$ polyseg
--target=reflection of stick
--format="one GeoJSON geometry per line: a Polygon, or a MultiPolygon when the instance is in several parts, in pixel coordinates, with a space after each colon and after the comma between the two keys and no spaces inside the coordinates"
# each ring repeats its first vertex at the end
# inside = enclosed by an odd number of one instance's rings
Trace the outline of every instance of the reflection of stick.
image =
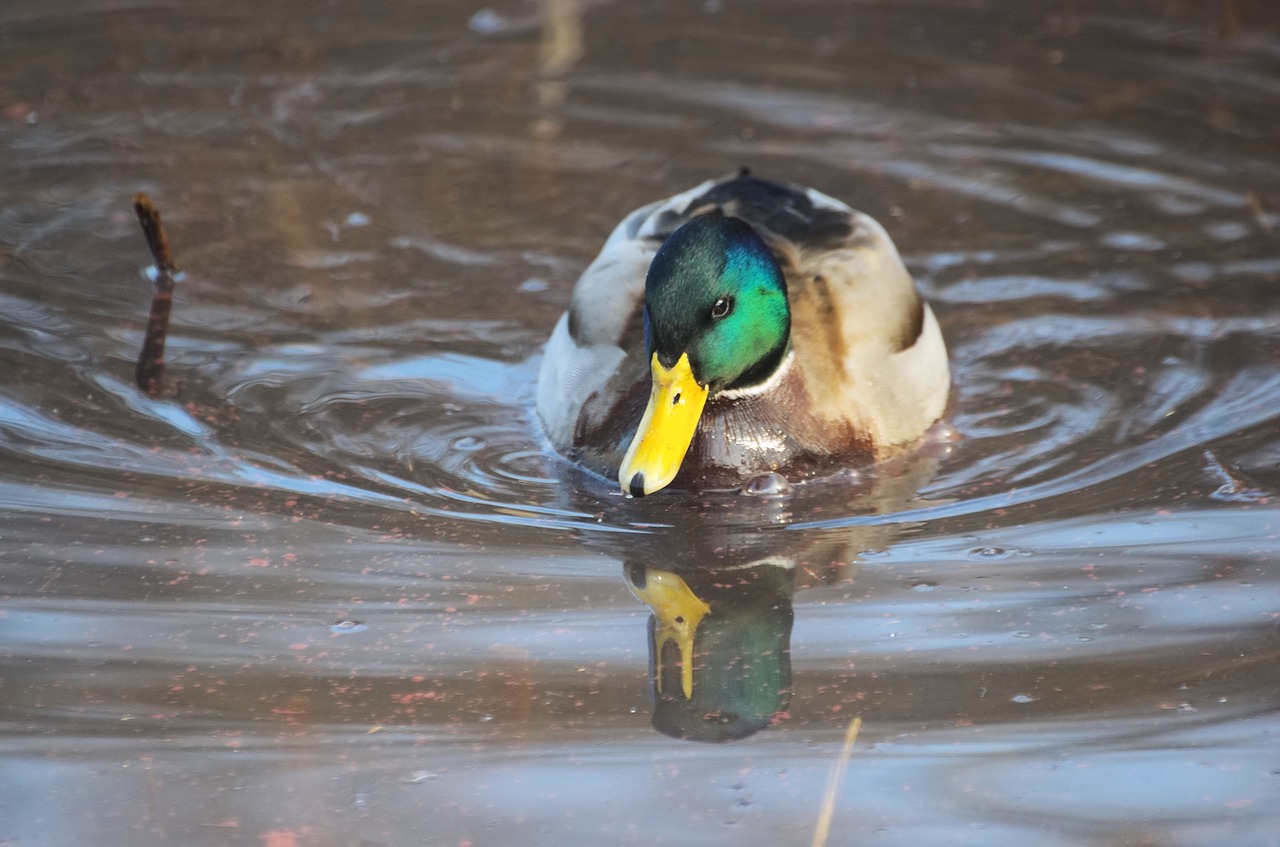
{"type": "Polygon", "coordinates": [[[828,837],[840,781],[847,768],[853,747],[861,725],[861,717],[855,717],[848,726],[841,751],[829,775],[827,785],[813,839],[811,843],[812,847],[824,847],[828,837]]]}
{"type": "Polygon", "coordinates": [[[136,381],[139,388],[150,397],[158,396],[160,390],[159,381],[164,368],[164,354],[177,268],[173,261],[159,212],[144,193],[135,195],[134,206],[154,262],[154,291],[144,343],[136,366],[136,381]]]}

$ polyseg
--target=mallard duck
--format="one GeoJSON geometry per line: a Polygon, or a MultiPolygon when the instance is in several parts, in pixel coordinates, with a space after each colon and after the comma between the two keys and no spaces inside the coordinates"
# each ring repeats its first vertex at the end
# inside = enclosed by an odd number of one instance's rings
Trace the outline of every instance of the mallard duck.
{"type": "Polygon", "coordinates": [[[570,306],[551,334],[540,369],[535,407],[555,448],[635,496],[649,495],[674,482],[695,487],[732,486],[759,475],[805,476],[836,465],[868,464],[910,447],[944,414],[950,381],[945,344],[933,312],[920,297],[892,242],[877,221],[815,190],[756,178],[744,171],[635,210],[621,221],[575,286],[570,306]]]}

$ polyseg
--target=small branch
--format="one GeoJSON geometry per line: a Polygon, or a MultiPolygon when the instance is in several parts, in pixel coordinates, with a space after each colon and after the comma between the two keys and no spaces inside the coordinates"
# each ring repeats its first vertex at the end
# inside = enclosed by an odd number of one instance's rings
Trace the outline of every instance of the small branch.
{"type": "Polygon", "coordinates": [[[137,363],[135,375],[138,388],[152,398],[160,393],[160,380],[164,367],[164,353],[170,317],[175,278],[178,271],[171,254],[159,211],[155,208],[147,195],[140,193],[135,196],[134,206],[155,265],[150,270],[155,287],[144,342],[137,363]]]}

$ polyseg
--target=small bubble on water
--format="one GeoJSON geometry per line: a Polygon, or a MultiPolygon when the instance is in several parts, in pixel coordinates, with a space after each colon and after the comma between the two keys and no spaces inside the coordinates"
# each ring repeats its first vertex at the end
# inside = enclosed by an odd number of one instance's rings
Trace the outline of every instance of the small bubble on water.
{"type": "Polygon", "coordinates": [[[356,620],[344,619],[331,624],[330,631],[336,634],[346,634],[362,632],[366,631],[368,628],[367,624],[356,620]]]}
{"type": "Polygon", "coordinates": [[[1027,704],[1036,702],[1039,698],[1026,694],[1017,694],[1010,698],[1011,702],[1022,704],[1027,704]]]}
{"type": "Polygon", "coordinates": [[[519,285],[519,291],[527,293],[538,293],[548,290],[549,285],[545,280],[534,277],[526,280],[519,285]]]}
{"type": "Polygon", "coordinates": [[[792,493],[792,487],[786,479],[777,473],[768,473],[753,477],[745,482],[742,487],[742,491],[745,495],[768,497],[779,497],[788,495],[792,493]]]}
{"type": "Polygon", "coordinates": [[[938,586],[938,583],[921,580],[909,582],[909,586],[911,590],[919,592],[927,592],[935,590],[938,586]]]}
{"type": "Polygon", "coordinates": [[[1026,639],[1034,637],[1032,632],[1026,631],[1018,631],[1013,633],[1014,638],[1026,639]]]}
{"type": "Polygon", "coordinates": [[[981,546],[969,550],[967,555],[971,558],[980,559],[1002,559],[1007,558],[1012,554],[1003,548],[992,546],[981,546]]]}

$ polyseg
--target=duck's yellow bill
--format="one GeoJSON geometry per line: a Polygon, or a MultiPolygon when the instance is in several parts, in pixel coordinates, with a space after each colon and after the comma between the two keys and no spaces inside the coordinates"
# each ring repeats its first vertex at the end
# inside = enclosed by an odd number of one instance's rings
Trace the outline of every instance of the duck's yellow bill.
{"type": "Polygon", "coordinates": [[[653,637],[656,668],[656,687],[659,694],[663,693],[663,684],[669,670],[663,666],[664,645],[668,642],[675,642],[680,658],[680,682],[685,699],[692,698],[694,683],[694,643],[697,629],[702,620],[710,611],[709,605],[695,594],[677,574],[649,568],[645,575],[645,588],[638,588],[629,583],[632,593],[653,611],[655,618],[653,637]]]}
{"type": "Polygon", "coordinates": [[[651,360],[652,386],[650,398],[642,419],[620,467],[618,479],[624,491],[638,497],[660,490],[674,480],[691,443],[708,396],[708,388],[697,384],[686,352],[669,370],[661,365],[655,352],[651,360]]]}

